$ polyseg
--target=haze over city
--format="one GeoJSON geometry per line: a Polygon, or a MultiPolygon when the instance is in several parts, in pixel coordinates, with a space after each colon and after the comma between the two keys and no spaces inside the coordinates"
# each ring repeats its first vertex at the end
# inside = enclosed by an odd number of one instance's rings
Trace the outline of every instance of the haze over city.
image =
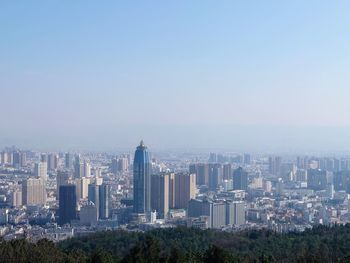
{"type": "Polygon", "coordinates": [[[0,5],[0,85],[1,106],[7,114],[1,114],[1,127],[0,146],[15,145],[25,148],[66,150],[76,148],[107,150],[132,147],[142,138],[154,149],[176,148],[181,149],[224,149],[255,151],[346,151],[350,150],[349,85],[350,41],[348,32],[350,3],[346,1],[265,1],[240,2],[232,1],[177,1],[172,3],[161,1],[145,1],[137,4],[127,1],[88,2],[84,1],[29,1],[23,2],[3,1],[0,5]]]}

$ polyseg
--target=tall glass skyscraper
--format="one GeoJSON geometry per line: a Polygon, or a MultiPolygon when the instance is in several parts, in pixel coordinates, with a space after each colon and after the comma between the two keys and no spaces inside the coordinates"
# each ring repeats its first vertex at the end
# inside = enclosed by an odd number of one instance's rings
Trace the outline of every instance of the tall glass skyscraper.
{"type": "Polygon", "coordinates": [[[134,196],[134,213],[143,214],[151,212],[151,165],[149,155],[147,148],[142,141],[141,141],[135,152],[133,168],[134,196]]]}
{"type": "Polygon", "coordinates": [[[76,186],[74,185],[61,185],[59,189],[59,220],[59,224],[62,225],[68,223],[72,220],[76,219],[76,205],[77,201],[76,194],[76,186]]]}

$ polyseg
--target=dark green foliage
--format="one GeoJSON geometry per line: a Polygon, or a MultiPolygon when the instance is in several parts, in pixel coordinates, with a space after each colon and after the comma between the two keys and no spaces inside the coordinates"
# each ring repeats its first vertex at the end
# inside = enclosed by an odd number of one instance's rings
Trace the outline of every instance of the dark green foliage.
{"type": "Polygon", "coordinates": [[[225,263],[242,262],[262,262],[266,263],[279,262],[303,262],[307,263],[318,262],[350,262],[350,225],[332,227],[318,226],[301,233],[292,233],[281,235],[266,230],[256,231],[245,231],[238,233],[230,233],[211,230],[203,230],[182,228],[168,229],[157,229],[145,233],[137,232],[113,231],[96,233],[89,236],[69,239],[57,245],[50,241],[44,239],[36,243],[31,243],[25,240],[15,240],[7,242],[0,240],[0,263],[5,262],[54,262],[71,263],[75,262],[84,263],[131,263],[135,262],[148,263],[182,263],[221,262],[225,263]]]}

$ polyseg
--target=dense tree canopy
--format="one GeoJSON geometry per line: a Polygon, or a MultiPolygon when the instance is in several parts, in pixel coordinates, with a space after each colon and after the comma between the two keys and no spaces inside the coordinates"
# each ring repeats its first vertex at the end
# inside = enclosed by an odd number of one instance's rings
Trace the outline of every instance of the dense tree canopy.
{"type": "Polygon", "coordinates": [[[149,263],[162,262],[166,263],[197,262],[272,262],[350,262],[350,225],[333,227],[319,226],[301,233],[277,234],[267,230],[255,231],[245,231],[237,233],[232,233],[210,230],[205,230],[182,228],[156,229],[145,233],[139,232],[114,231],[98,232],[88,236],[70,239],[57,244],[44,239],[36,243],[31,243],[25,240],[0,241],[0,262],[106,262],[130,263],[134,262],[149,263]]]}

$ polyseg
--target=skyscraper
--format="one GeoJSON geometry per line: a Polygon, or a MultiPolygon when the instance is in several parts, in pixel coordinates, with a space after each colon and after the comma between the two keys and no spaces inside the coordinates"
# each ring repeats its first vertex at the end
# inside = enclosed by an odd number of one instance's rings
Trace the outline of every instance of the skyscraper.
{"type": "Polygon", "coordinates": [[[281,163],[282,161],[281,157],[275,156],[270,156],[269,159],[269,170],[270,174],[277,176],[281,175],[280,174],[281,163]]]}
{"type": "Polygon", "coordinates": [[[59,203],[59,219],[58,221],[60,225],[66,224],[72,222],[70,221],[76,219],[76,186],[74,185],[61,185],[59,189],[59,194],[60,198],[59,203]]]}
{"type": "Polygon", "coordinates": [[[222,180],[223,176],[222,177],[223,171],[223,169],[221,164],[217,163],[213,164],[209,164],[209,189],[213,191],[215,191],[216,190],[218,186],[222,184],[222,180]]]}
{"type": "Polygon", "coordinates": [[[247,190],[248,182],[248,173],[241,167],[240,167],[235,170],[234,169],[233,176],[233,186],[234,190],[247,190]]]}
{"type": "Polygon", "coordinates": [[[149,213],[151,212],[151,180],[150,173],[151,165],[149,155],[147,148],[142,141],[141,141],[135,152],[134,162],[133,167],[133,177],[134,187],[133,191],[134,199],[134,213],[140,214],[149,213]]]}
{"type": "Polygon", "coordinates": [[[201,164],[197,164],[197,171],[196,175],[197,185],[209,185],[209,168],[208,164],[204,163],[199,163],[201,164]]]}
{"type": "Polygon", "coordinates": [[[169,208],[171,209],[175,208],[175,196],[176,192],[175,187],[175,173],[170,173],[169,176],[169,208]]]}
{"type": "Polygon", "coordinates": [[[40,162],[35,164],[34,173],[38,178],[42,178],[43,180],[47,180],[47,162],[40,162]]]}
{"type": "Polygon", "coordinates": [[[58,171],[56,179],[57,191],[57,200],[59,200],[59,189],[61,185],[65,185],[69,183],[70,177],[70,175],[68,171],[58,171]]]}
{"type": "Polygon", "coordinates": [[[72,156],[68,151],[65,155],[65,168],[67,169],[71,169],[73,165],[73,158],[72,156]]]}
{"type": "Polygon", "coordinates": [[[45,180],[41,178],[29,178],[25,180],[24,180],[22,184],[22,201],[23,205],[44,205],[46,202],[46,187],[45,180]]]}
{"type": "Polygon", "coordinates": [[[89,184],[88,187],[88,201],[94,203],[97,209],[98,219],[99,217],[99,184],[98,186],[95,182],[94,184],[89,184]]]}
{"type": "Polygon", "coordinates": [[[152,210],[156,210],[157,214],[158,214],[159,218],[165,218],[167,215],[169,208],[169,186],[170,188],[169,181],[169,174],[160,174],[158,175],[152,175],[151,178],[151,187],[152,191],[151,196],[151,206],[152,210]]]}
{"type": "Polygon", "coordinates": [[[196,174],[191,174],[179,173],[175,175],[175,207],[178,208],[187,208],[188,204],[188,203],[191,199],[195,198],[196,190],[196,174]]]}
{"type": "Polygon", "coordinates": [[[103,183],[105,184],[103,184],[97,187],[99,187],[99,208],[98,206],[99,212],[99,218],[104,219],[108,219],[109,217],[109,205],[110,189],[110,185],[103,183]]]}
{"type": "Polygon", "coordinates": [[[50,170],[56,170],[58,166],[59,158],[57,154],[51,153],[47,155],[47,169],[50,170]]]}
{"type": "Polygon", "coordinates": [[[81,174],[83,169],[82,165],[83,166],[80,159],[80,155],[76,155],[75,157],[74,164],[74,176],[75,178],[79,178],[82,177],[81,174]]]}

